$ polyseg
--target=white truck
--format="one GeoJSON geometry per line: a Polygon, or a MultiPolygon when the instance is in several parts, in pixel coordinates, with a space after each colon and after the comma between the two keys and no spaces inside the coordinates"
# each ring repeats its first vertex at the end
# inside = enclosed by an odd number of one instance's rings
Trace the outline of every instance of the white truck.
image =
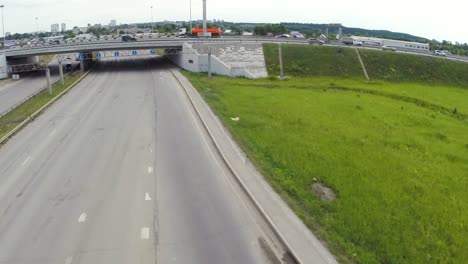
{"type": "Polygon", "coordinates": [[[178,36],[182,37],[187,35],[187,29],[185,28],[180,28],[178,34],[178,36]]]}
{"type": "Polygon", "coordinates": [[[343,37],[342,41],[344,44],[351,45],[362,46],[363,43],[356,38],[350,37],[343,37]]]}

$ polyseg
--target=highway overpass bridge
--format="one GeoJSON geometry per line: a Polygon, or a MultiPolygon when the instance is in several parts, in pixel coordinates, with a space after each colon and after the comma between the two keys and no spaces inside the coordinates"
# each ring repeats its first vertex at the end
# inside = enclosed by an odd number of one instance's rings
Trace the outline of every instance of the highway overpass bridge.
{"type": "Polygon", "coordinates": [[[7,49],[4,54],[0,56],[0,65],[6,65],[0,68],[0,78],[7,78],[8,74],[31,70],[43,69],[46,67],[37,67],[38,62],[37,57],[44,55],[78,54],[82,70],[86,68],[90,59],[98,59],[106,57],[111,57],[139,55],[155,55],[155,50],[161,50],[176,64],[185,69],[198,72],[208,71],[212,64],[214,73],[232,76],[242,76],[252,78],[266,76],[266,70],[264,66],[263,55],[258,57],[259,49],[263,43],[293,43],[306,44],[308,40],[264,38],[243,38],[233,37],[229,38],[199,39],[195,38],[139,39],[133,42],[123,42],[118,39],[108,40],[83,40],[79,42],[70,42],[57,45],[47,44],[30,47],[21,47],[13,49],[7,49]],[[248,62],[236,61],[231,66],[215,57],[208,56],[214,46],[214,50],[220,47],[224,48],[224,54],[233,51],[233,55],[248,62]],[[253,69],[254,73],[242,69],[242,64],[248,64],[248,66],[257,65],[261,70],[253,69]],[[252,60],[260,58],[260,64],[252,60]],[[195,50],[192,46],[196,46],[195,50]]]}

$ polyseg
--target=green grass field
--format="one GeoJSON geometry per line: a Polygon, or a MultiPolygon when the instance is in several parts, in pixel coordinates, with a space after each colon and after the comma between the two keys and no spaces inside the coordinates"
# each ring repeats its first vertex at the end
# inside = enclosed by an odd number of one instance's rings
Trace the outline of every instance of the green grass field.
{"type": "Polygon", "coordinates": [[[80,78],[83,75],[80,73],[66,76],[64,80],[65,84],[63,87],[60,82],[56,82],[52,87],[53,88],[53,92],[50,96],[46,89],[17,107],[0,118],[0,139],[7,134],[28,117],[34,113],[47,103],[80,78]]]}
{"type": "Polygon", "coordinates": [[[220,117],[247,154],[271,184],[283,197],[317,236],[324,240],[342,263],[463,263],[468,257],[468,191],[468,118],[468,90],[458,87],[411,83],[367,82],[359,78],[307,77],[296,77],[286,81],[271,79],[253,80],[215,77],[210,80],[203,75],[185,73],[220,117]],[[315,180],[335,190],[338,199],[333,202],[322,202],[310,188],[315,180]],[[232,121],[230,117],[241,117],[239,122],[232,121]],[[457,115],[449,110],[458,107],[457,115]]]}
{"type": "MultiPolygon", "coordinates": [[[[388,51],[385,52],[377,50],[359,49],[363,61],[365,65],[371,80],[382,80],[396,82],[419,82],[427,84],[448,85],[468,88],[468,63],[462,62],[458,62],[430,56],[423,56],[399,53],[388,51]]],[[[355,51],[353,48],[343,48],[343,53],[337,53],[337,48],[333,47],[309,45],[282,45],[282,49],[285,74],[288,76],[311,77],[324,77],[365,79],[364,75],[355,51]]],[[[279,71],[278,44],[263,44],[268,73],[272,76],[279,76],[279,71]]]]}

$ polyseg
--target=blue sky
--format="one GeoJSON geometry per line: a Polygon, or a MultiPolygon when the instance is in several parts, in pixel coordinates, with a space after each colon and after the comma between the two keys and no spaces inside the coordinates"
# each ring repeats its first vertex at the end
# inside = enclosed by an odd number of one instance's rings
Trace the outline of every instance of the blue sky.
{"type": "MultiPolygon", "coordinates": [[[[432,39],[468,42],[468,31],[465,25],[466,10],[468,10],[468,1],[456,0],[447,0],[436,4],[430,1],[386,0],[379,1],[371,0],[328,0],[324,1],[312,0],[290,0],[286,1],[268,0],[208,0],[208,18],[239,22],[266,22],[270,23],[285,22],[324,23],[334,22],[342,23],[346,26],[373,29],[382,29],[413,34],[432,39]]],[[[5,32],[35,32],[35,17],[39,18],[39,30],[50,30],[50,24],[66,22],[69,28],[75,26],[84,26],[88,23],[94,24],[98,23],[107,24],[112,19],[116,19],[118,23],[144,22],[151,20],[150,6],[154,5],[154,20],[189,20],[189,0],[154,1],[142,0],[123,1],[118,0],[0,0],[5,6],[5,32]]],[[[192,14],[194,19],[200,19],[202,15],[202,0],[192,0],[192,14]]]]}

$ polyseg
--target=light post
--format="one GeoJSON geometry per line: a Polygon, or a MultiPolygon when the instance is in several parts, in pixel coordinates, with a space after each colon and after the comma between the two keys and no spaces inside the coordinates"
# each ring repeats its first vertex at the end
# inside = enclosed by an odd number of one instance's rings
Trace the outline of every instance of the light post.
{"type": "Polygon", "coordinates": [[[188,1],[191,3],[189,3],[190,9],[190,34],[192,34],[193,27],[192,26],[192,0],[188,1]]]}
{"type": "Polygon", "coordinates": [[[206,37],[207,35],[207,15],[206,4],[207,0],[203,0],[203,37],[206,37]]]}
{"type": "Polygon", "coordinates": [[[151,6],[151,33],[153,33],[154,24],[153,15],[153,6],[151,6]]]}
{"type": "Polygon", "coordinates": [[[39,42],[38,33],[38,17],[35,18],[36,22],[36,41],[39,42]]]}
{"type": "Polygon", "coordinates": [[[3,48],[5,48],[5,44],[6,42],[5,37],[4,22],[4,5],[0,5],[0,7],[2,10],[2,24],[3,40],[3,48]]]}

